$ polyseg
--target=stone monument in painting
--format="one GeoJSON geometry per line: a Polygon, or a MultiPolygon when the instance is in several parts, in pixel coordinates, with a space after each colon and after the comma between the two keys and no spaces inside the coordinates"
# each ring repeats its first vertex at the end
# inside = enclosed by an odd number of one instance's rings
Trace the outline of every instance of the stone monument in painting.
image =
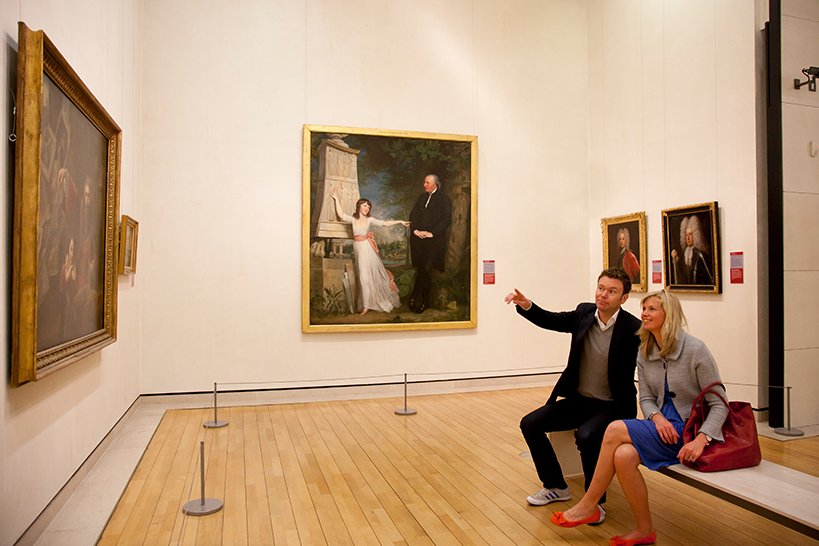
{"type": "Polygon", "coordinates": [[[351,214],[355,211],[355,205],[360,196],[358,180],[357,157],[360,151],[352,148],[342,140],[346,135],[332,134],[318,145],[319,162],[317,187],[311,217],[311,258],[310,262],[311,290],[318,291],[327,299],[338,301],[343,294],[343,306],[351,313],[355,312],[357,280],[352,255],[345,253],[346,240],[351,240],[353,236],[351,224],[344,222],[337,216],[334,202],[331,196],[332,192],[337,192],[342,210],[351,214]]]}
{"type": "Polygon", "coordinates": [[[352,227],[349,223],[343,222],[337,216],[331,195],[335,190],[339,196],[342,209],[350,214],[354,213],[356,201],[360,198],[357,165],[357,157],[360,151],[349,147],[343,140],[344,135],[332,134],[329,139],[325,139],[319,144],[318,151],[319,159],[318,184],[311,222],[311,237],[352,239],[352,227]]]}

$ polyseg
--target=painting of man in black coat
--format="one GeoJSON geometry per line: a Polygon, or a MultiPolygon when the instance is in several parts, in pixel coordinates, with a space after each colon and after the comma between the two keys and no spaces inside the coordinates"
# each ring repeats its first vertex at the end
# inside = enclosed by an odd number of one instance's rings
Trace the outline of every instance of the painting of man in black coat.
{"type": "Polygon", "coordinates": [[[410,214],[411,234],[410,241],[411,259],[416,272],[415,282],[410,296],[409,307],[414,313],[421,313],[430,306],[431,273],[433,269],[443,272],[445,268],[445,255],[447,244],[448,229],[451,222],[451,201],[441,190],[441,183],[438,175],[430,174],[424,178],[424,191],[418,198],[410,214]]]}

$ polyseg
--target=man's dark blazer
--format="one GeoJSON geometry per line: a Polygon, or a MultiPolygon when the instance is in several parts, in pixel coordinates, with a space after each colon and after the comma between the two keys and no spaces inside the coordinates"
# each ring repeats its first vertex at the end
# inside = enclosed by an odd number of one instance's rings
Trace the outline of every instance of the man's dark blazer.
{"type": "MultiPolygon", "coordinates": [[[[591,303],[580,303],[574,311],[562,312],[546,311],[533,303],[527,312],[518,305],[517,312],[534,324],[542,328],[560,332],[571,333],[571,344],[567,365],[555,386],[547,403],[553,403],[560,397],[576,397],[579,383],[580,363],[585,337],[595,320],[596,305],[591,303]]],[[[618,418],[635,418],[637,413],[636,392],[634,377],[639,339],[636,334],[642,323],[638,319],[621,308],[613,329],[608,358],[608,374],[609,384],[618,418]]]]}

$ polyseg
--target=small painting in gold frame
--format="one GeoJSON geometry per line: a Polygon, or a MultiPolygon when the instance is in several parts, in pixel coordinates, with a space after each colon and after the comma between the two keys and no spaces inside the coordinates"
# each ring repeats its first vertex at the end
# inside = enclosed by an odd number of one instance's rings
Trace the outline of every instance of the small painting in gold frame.
{"type": "Polygon", "coordinates": [[[639,292],[647,292],[647,262],[646,215],[644,211],[626,215],[601,219],[601,223],[603,243],[603,258],[604,270],[613,267],[619,267],[626,272],[632,283],[632,291],[639,292]]]}
{"type": "Polygon", "coordinates": [[[122,215],[120,226],[119,253],[119,265],[118,270],[120,274],[132,274],[136,273],[137,255],[138,231],[138,222],[132,218],[126,215],[122,215]]]}

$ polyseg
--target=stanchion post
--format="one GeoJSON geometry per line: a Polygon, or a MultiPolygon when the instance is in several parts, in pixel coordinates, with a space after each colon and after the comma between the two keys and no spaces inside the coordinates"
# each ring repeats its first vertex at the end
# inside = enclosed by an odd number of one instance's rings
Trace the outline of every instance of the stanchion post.
{"type": "Polygon", "coordinates": [[[205,498],[205,472],[204,449],[204,441],[200,441],[200,483],[201,495],[199,500],[192,500],[186,503],[183,507],[183,513],[187,515],[200,516],[211,514],[216,512],[222,509],[224,505],[223,501],[219,499],[209,499],[205,498]]]}
{"type": "Polygon", "coordinates": [[[785,386],[787,417],[787,427],[779,427],[774,429],[774,433],[785,436],[798,437],[804,436],[804,432],[797,428],[791,428],[791,404],[790,402],[791,386],[785,386]]]}
{"type": "Polygon", "coordinates": [[[413,415],[418,412],[414,409],[408,408],[407,403],[407,375],[405,372],[404,377],[404,407],[395,409],[395,414],[402,415],[413,415]]]}
{"type": "Polygon", "coordinates": [[[202,425],[206,428],[220,428],[228,425],[228,420],[223,420],[221,421],[217,419],[217,384],[218,383],[214,382],[213,395],[213,409],[214,415],[212,421],[207,421],[202,425]]]}

